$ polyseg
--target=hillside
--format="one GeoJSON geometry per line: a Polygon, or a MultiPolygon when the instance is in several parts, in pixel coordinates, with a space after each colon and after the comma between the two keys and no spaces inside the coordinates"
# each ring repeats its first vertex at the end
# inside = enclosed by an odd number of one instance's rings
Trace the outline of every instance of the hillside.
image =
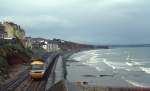
{"type": "Polygon", "coordinates": [[[13,65],[22,64],[28,63],[32,54],[32,52],[28,49],[24,48],[19,39],[15,39],[17,40],[4,40],[2,41],[1,39],[0,43],[1,41],[0,52],[0,79],[7,79],[9,74],[9,67],[13,65]]]}
{"type": "Polygon", "coordinates": [[[58,39],[55,38],[51,40],[50,39],[38,38],[34,38],[31,40],[36,41],[44,41],[42,40],[47,41],[48,41],[58,44],[61,50],[64,51],[77,51],[91,49],[98,49],[96,48],[104,49],[108,49],[108,46],[105,46],[101,45],[97,46],[89,44],[83,44],[69,41],[58,39]]]}

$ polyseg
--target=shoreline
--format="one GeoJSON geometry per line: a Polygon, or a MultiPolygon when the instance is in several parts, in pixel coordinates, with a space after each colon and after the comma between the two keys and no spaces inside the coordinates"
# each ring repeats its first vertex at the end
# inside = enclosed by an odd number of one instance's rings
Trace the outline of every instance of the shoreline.
{"type": "Polygon", "coordinates": [[[66,80],[62,80],[60,81],[51,87],[48,91],[61,91],[59,90],[64,91],[150,91],[150,88],[146,88],[134,87],[130,87],[132,88],[128,87],[114,87],[100,86],[95,86],[84,84],[81,82],[70,82],[66,80]]]}
{"type": "MultiPolygon", "coordinates": [[[[125,55],[124,54],[120,54],[120,52],[123,53],[127,53],[125,52],[121,52],[124,50],[122,49],[113,49],[111,50],[104,50],[100,51],[100,56],[99,58],[97,53],[96,55],[95,52],[93,51],[87,54],[89,55],[85,56],[82,56],[82,54],[80,53],[76,55],[78,60],[79,61],[71,60],[69,59],[67,62],[67,70],[68,74],[67,75],[67,79],[72,82],[76,82],[80,81],[82,82],[86,82],[91,85],[107,86],[114,87],[149,87],[148,83],[150,80],[145,80],[149,78],[149,74],[146,73],[146,72],[139,69],[137,68],[141,65],[135,64],[133,62],[133,67],[132,65],[124,64],[129,61],[131,61],[127,59],[129,56],[129,54],[125,55]],[[120,56],[119,60],[118,57],[118,55],[122,55],[124,56],[120,56]],[[112,59],[112,57],[116,57],[115,58],[112,59]],[[126,70],[126,69],[130,69],[131,70],[126,70]],[[101,55],[104,54],[104,56],[101,55]],[[117,59],[114,59],[116,58],[117,56],[117,59]],[[95,54],[95,57],[92,56],[94,56],[95,54]],[[81,59],[80,57],[81,56],[81,59]],[[125,59],[122,59],[123,58],[125,59]],[[104,59],[106,60],[103,60],[104,59]],[[135,65],[137,66],[134,66],[135,65]],[[141,75],[142,74],[144,75],[141,75]]],[[[132,49],[127,50],[125,47],[124,51],[134,52],[135,50],[136,49],[130,50],[132,49]]],[[[141,49],[139,49],[135,51],[141,51],[141,49]]],[[[82,53],[84,54],[84,55],[88,53],[86,52],[82,53]]],[[[96,53],[98,52],[97,50],[96,53]]]]}

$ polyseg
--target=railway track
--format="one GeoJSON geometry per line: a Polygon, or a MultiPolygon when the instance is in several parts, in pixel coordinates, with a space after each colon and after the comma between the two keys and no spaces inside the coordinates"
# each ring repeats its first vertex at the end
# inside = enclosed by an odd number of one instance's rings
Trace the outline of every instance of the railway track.
{"type": "Polygon", "coordinates": [[[19,86],[15,91],[45,91],[46,86],[47,82],[48,79],[51,74],[53,74],[53,71],[57,62],[57,60],[56,62],[57,57],[56,55],[53,59],[52,63],[50,64],[48,70],[46,70],[46,73],[43,79],[31,79],[30,77],[19,86]]]}
{"type": "Polygon", "coordinates": [[[30,77],[19,86],[15,91],[45,91],[48,78],[49,78],[49,76],[53,74],[53,70],[55,69],[55,64],[56,66],[57,60],[56,62],[57,57],[55,57],[54,60],[50,65],[47,71],[46,72],[46,73],[43,79],[31,79],[30,77]]]}
{"type": "Polygon", "coordinates": [[[58,56],[58,55],[54,57],[53,60],[53,61],[49,66],[48,70],[47,70],[45,75],[43,79],[31,79],[29,75],[29,71],[27,70],[18,75],[19,76],[15,78],[17,79],[15,79],[2,87],[0,90],[1,91],[45,91],[46,86],[49,75],[53,74],[53,70],[55,69],[55,66],[57,62],[56,60],[58,56]]]}
{"type": "Polygon", "coordinates": [[[45,80],[35,80],[28,78],[30,79],[28,79],[24,82],[17,88],[16,87],[15,91],[44,91],[46,82],[45,80]]]}
{"type": "Polygon", "coordinates": [[[23,81],[27,79],[28,75],[28,71],[27,70],[21,73],[13,80],[7,84],[6,84],[1,87],[0,91],[14,91],[23,81]]]}

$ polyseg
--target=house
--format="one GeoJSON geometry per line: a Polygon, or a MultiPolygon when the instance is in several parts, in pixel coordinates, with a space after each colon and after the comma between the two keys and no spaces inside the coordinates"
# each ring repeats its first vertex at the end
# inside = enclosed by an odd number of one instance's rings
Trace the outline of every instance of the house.
{"type": "Polygon", "coordinates": [[[59,51],[60,48],[59,48],[58,44],[51,40],[42,40],[41,42],[40,40],[41,47],[47,51],[48,52],[54,52],[59,51]]]}
{"type": "Polygon", "coordinates": [[[33,46],[37,48],[42,48],[48,52],[55,52],[60,50],[59,43],[58,41],[51,40],[40,38],[33,38],[33,46]]]}
{"type": "Polygon", "coordinates": [[[0,39],[5,39],[7,36],[7,32],[5,32],[5,28],[1,22],[0,23],[0,39]]]}
{"type": "Polygon", "coordinates": [[[57,43],[53,41],[49,41],[47,45],[47,51],[50,52],[55,52],[60,50],[58,43],[57,43]]]}
{"type": "Polygon", "coordinates": [[[5,29],[3,25],[0,23],[0,39],[4,39],[5,33],[4,29],[5,29]]]}
{"type": "Polygon", "coordinates": [[[41,42],[42,48],[46,50],[47,50],[47,48],[48,42],[44,40],[42,41],[41,42]]]}
{"type": "Polygon", "coordinates": [[[31,45],[33,45],[32,40],[32,38],[30,37],[25,37],[22,41],[23,44],[25,48],[30,48],[31,50],[33,46],[31,45]]]}

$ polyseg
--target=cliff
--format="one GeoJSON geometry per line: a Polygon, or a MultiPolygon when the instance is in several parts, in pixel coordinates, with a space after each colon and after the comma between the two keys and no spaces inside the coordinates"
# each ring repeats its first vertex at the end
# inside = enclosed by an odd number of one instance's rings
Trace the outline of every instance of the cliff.
{"type": "Polygon", "coordinates": [[[6,38],[10,39],[15,38],[16,38],[16,37],[20,39],[24,39],[25,35],[25,31],[19,26],[21,25],[18,25],[12,22],[4,22],[2,25],[5,27],[4,30],[7,34],[7,37],[6,38]]]}

